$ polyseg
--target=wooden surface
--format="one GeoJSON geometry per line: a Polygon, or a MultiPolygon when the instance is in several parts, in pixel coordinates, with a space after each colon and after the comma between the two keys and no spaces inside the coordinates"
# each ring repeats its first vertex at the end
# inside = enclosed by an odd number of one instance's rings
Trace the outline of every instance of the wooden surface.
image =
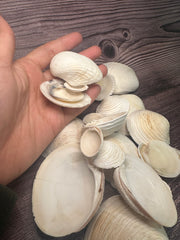
{"type": "MultiPolygon", "coordinates": [[[[0,13],[9,23],[15,32],[16,40],[16,48],[15,59],[23,56],[36,47],[46,42],[73,31],[80,31],[84,38],[83,43],[74,50],[79,51],[92,45],[96,44],[101,46],[103,52],[101,57],[97,61],[98,64],[110,61],[116,61],[124,63],[133,68],[136,72],[140,82],[140,88],[134,93],[142,98],[147,109],[161,113],[170,121],[170,127],[171,145],[180,149],[180,120],[179,116],[180,108],[180,13],[180,1],[178,0],[111,0],[83,0],[79,1],[67,0],[25,0],[21,1],[13,0],[0,0],[0,13]]],[[[38,230],[33,220],[31,205],[31,195],[33,180],[37,170],[43,160],[41,156],[32,167],[24,174],[9,186],[18,193],[18,200],[8,226],[2,239],[5,240],[35,240],[54,239],[43,234],[38,230]]],[[[172,228],[166,229],[170,240],[180,240],[180,177],[173,179],[166,179],[172,190],[179,216],[177,224],[172,228]]],[[[66,237],[57,239],[76,240],[82,240],[84,231],[66,237]]],[[[106,187],[105,198],[116,193],[107,183],[106,187]]],[[[93,111],[93,105],[89,110],[93,111]]]]}

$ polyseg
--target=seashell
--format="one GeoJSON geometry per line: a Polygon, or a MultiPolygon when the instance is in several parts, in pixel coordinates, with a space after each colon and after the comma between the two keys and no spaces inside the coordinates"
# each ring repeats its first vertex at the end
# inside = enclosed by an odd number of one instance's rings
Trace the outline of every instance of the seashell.
{"type": "Polygon", "coordinates": [[[120,133],[121,132],[117,132],[105,138],[105,140],[108,140],[114,142],[119,145],[119,146],[125,154],[126,155],[130,155],[134,156],[139,157],[138,153],[138,149],[132,140],[131,140],[126,136],[120,133]]]}
{"type": "Polygon", "coordinates": [[[180,155],[179,155],[177,150],[166,143],[158,140],[152,140],[147,144],[143,144],[139,145],[138,149],[140,157],[154,169],[160,176],[165,177],[171,178],[176,177],[180,174],[180,155]]]}
{"type": "MultiPolygon", "coordinates": [[[[43,95],[50,101],[57,105],[65,107],[74,108],[80,108],[84,106],[89,105],[91,102],[91,98],[85,93],[80,93],[81,98],[76,99],[76,95],[75,93],[71,92],[71,95],[69,91],[69,93],[68,96],[63,94],[63,98],[61,98],[61,100],[56,98],[52,96],[52,92],[51,94],[52,89],[58,88],[59,90],[59,85],[58,87],[56,83],[53,86],[53,83],[50,81],[45,81],[47,82],[43,82],[40,86],[40,89],[43,95]],[[72,95],[74,98],[72,102],[71,101],[72,95]]],[[[63,90],[63,91],[67,93],[67,89],[63,90]]],[[[79,93],[77,93],[78,96],[79,94],[79,93]]]]}
{"type": "Polygon", "coordinates": [[[130,209],[127,204],[123,201],[119,195],[114,195],[103,202],[97,213],[89,225],[86,231],[84,240],[143,240],[156,240],[154,239],[163,240],[168,240],[168,237],[163,227],[157,224],[150,220],[145,219],[130,209]]]}
{"type": "Polygon", "coordinates": [[[79,144],[82,132],[83,126],[83,121],[80,119],[78,118],[76,118],[73,120],[68,124],[65,127],[54,139],[48,146],[44,151],[42,154],[42,156],[47,157],[52,151],[61,146],[68,144],[75,143],[79,144]]]}
{"type": "Polygon", "coordinates": [[[120,94],[132,92],[136,90],[139,86],[139,81],[133,69],[126,65],[121,63],[113,62],[110,62],[103,64],[107,67],[108,71],[108,75],[113,76],[115,80],[115,85],[114,89],[113,94],[120,94]]]}
{"type": "Polygon", "coordinates": [[[74,87],[70,85],[66,82],[65,81],[64,86],[65,88],[73,92],[82,92],[88,89],[88,86],[87,85],[83,86],[78,86],[74,87]]]}
{"type": "Polygon", "coordinates": [[[56,149],[47,157],[41,165],[37,173],[33,184],[32,203],[32,208],[35,222],[42,232],[51,236],[56,237],[64,236],[79,231],[87,225],[97,210],[103,198],[104,182],[104,175],[101,171],[87,163],[80,150],[78,145],[67,145],[56,149]]]}
{"type": "Polygon", "coordinates": [[[98,115],[98,119],[94,120],[89,119],[91,121],[86,123],[86,127],[90,127],[95,126],[101,129],[102,132],[104,137],[105,137],[112,134],[113,133],[119,130],[124,122],[126,117],[126,113],[123,112],[123,113],[108,115],[110,116],[104,116],[101,118],[100,119],[98,115]]]}
{"type": "Polygon", "coordinates": [[[120,96],[114,95],[113,96],[109,96],[102,101],[97,107],[96,110],[97,113],[100,113],[104,115],[104,116],[108,116],[112,114],[123,113],[125,113],[127,116],[129,109],[129,102],[125,99],[121,98],[120,96]]]}
{"type": "Polygon", "coordinates": [[[80,148],[82,153],[87,157],[93,157],[98,154],[99,151],[103,144],[103,135],[101,129],[100,129],[97,127],[86,127],[81,137],[80,142],[80,148]]]}
{"type": "Polygon", "coordinates": [[[98,101],[100,101],[111,95],[112,95],[112,94],[114,90],[115,81],[113,77],[107,74],[103,79],[98,82],[97,81],[97,85],[99,85],[101,89],[100,93],[99,94],[96,99],[98,101]]]}
{"type": "Polygon", "coordinates": [[[137,144],[141,144],[142,143],[146,144],[151,140],[160,140],[169,143],[170,139],[169,138],[169,131],[170,125],[168,120],[162,115],[158,113],[152,111],[146,110],[140,110],[132,113],[127,117],[127,127],[130,134],[133,139],[137,144]]]}
{"type": "Polygon", "coordinates": [[[92,60],[87,57],[77,53],[69,51],[64,51],[55,55],[52,59],[50,65],[50,70],[53,76],[60,78],[67,82],[70,85],[74,87],[81,86],[89,85],[96,82],[100,81],[103,77],[102,73],[99,68],[92,60]]]}
{"type": "Polygon", "coordinates": [[[86,124],[91,122],[92,124],[94,120],[95,124],[97,120],[99,120],[104,117],[103,114],[97,113],[88,113],[90,114],[86,114],[83,119],[83,123],[86,124]]]}
{"type": "Polygon", "coordinates": [[[152,219],[158,223],[162,226],[171,227],[176,224],[177,220],[177,213],[175,204],[173,200],[172,193],[170,189],[167,185],[151,167],[143,161],[138,158],[127,155],[124,164],[114,170],[114,181],[117,189],[121,194],[122,196],[127,202],[134,210],[148,218],[152,219]]]}
{"type": "Polygon", "coordinates": [[[93,159],[92,164],[99,168],[105,169],[109,169],[118,167],[123,163],[125,159],[125,155],[124,153],[118,145],[118,144],[115,143],[108,140],[105,140],[95,159],[93,159]]]}

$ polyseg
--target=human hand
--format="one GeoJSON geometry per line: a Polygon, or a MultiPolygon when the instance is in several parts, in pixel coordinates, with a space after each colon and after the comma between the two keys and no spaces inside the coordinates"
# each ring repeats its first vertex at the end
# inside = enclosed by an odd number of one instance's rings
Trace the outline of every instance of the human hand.
{"type": "MultiPolygon", "coordinates": [[[[0,138],[0,184],[6,184],[13,180],[22,174],[25,170],[29,168],[40,155],[45,148],[52,140],[66,125],[69,122],[82,112],[86,108],[78,109],[70,109],[57,106],[48,101],[41,93],[39,89],[40,84],[44,81],[52,79],[52,76],[49,70],[44,70],[49,64],[53,56],[59,52],[72,49],[82,41],[82,36],[78,33],[71,33],[56,40],[50,42],[37,48],[26,56],[13,62],[15,43],[14,35],[12,30],[4,19],[0,16],[0,138]]],[[[102,53],[98,47],[94,46],[80,53],[94,60],[102,53]]],[[[93,101],[99,93],[99,88],[94,85],[89,88],[87,92],[93,101]]],[[[106,74],[106,68],[103,66],[99,66],[104,75],[106,74]]]]}

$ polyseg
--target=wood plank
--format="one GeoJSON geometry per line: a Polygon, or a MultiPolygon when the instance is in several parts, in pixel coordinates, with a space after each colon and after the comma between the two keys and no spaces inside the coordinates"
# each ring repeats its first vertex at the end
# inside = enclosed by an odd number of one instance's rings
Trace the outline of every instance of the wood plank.
{"type": "MultiPolygon", "coordinates": [[[[134,69],[140,81],[140,88],[134,93],[142,98],[147,109],[161,113],[169,120],[171,128],[171,145],[180,149],[180,127],[179,123],[180,101],[180,6],[180,0],[163,0],[159,1],[153,0],[149,1],[143,0],[81,0],[77,1],[69,0],[25,0],[21,1],[15,0],[0,0],[0,14],[4,16],[15,32],[16,40],[16,48],[15,59],[19,58],[25,55],[36,47],[46,42],[73,31],[78,31],[82,33],[84,40],[74,51],[80,51],[92,45],[99,45],[102,49],[102,56],[95,61],[99,64],[110,61],[122,62],[128,65],[134,69]]],[[[38,169],[43,160],[41,156],[30,169],[9,186],[17,192],[19,197],[9,225],[2,240],[14,240],[55,239],[44,235],[39,232],[32,218],[31,199],[31,195],[33,180],[38,169]]],[[[171,187],[178,211],[180,216],[180,177],[173,179],[165,179],[171,187]]],[[[179,216],[178,223],[172,228],[166,229],[170,240],[175,240],[180,239],[180,218],[179,216]]],[[[77,240],[83,239],[84,230],[82,232],[58,239],[77,240]]],[[[117,194],[107,183],[106,187],[105,198],[112,195],[117,194]]],[[[87,111],[93,111],[97,105],[95,102],[87,111]]]]}

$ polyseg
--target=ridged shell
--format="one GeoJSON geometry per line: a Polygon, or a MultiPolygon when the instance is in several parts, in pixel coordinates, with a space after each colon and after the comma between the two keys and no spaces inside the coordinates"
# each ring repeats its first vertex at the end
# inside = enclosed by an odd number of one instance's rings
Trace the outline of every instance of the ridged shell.
{"type": "Polygon", "coordinates": [[[156,224],[152,221],[145,219],[131,210],[123,200],[117,194],[107,199],[101,206],[96,215],[91,222],[86,231],[84,240],[156,240],[168,240],[167,234],[162,226],[156,224]]]}
{"type": "Polygon", "coordinates": [[[139,110],[141,111],[136,111],[130,114],[127,118],[127,127],[129,132],[131,136],[137,144],[141,144],[142,143],[146,144],[151,140],[160,140],[168,143],[170,142],[169,135],[169,131],[170,125],[168,120],[162,115],[158,113],[152,111],[146,110],[139,110]]]}
{"type": "Polygon", "coordinates": [[[61,146],[68,144],[75,144],[75,143],[79,144],[82,132],[83,126],[83,122],[81,119],[77,118],[73,120],[68,124],[65,127],[54,139],[48,146],[44,151],[42,154],[45,157],[47,157],[52,151],[61,146]]]}
{"type": "Polygon", "coordinates": [[[69,51],[64,51],[55,55],[52,59],[50,65],[50,70],[53,76],[58,77],[62,79],[67,82],[68,82],[68,84],[75,87],[78,86],[90,85],[91,84],[97,82],[101,80],[103,76],[102,73],[99,68],[92,60],[87,57],[77,53],[69,51]]]}
{"type": "Polygon", "coordinates": [[[96,168],[88,164],[81,153],[78,145],[66,145],[55,150],[47,157],[41,165],[36,175],[33,186],[32,200],[33,208],[32,207],[35,222],[40,229],[42,231],[46,234],[55,237],[64,236],[79,231],[87,225],[95,213],[101,202],[103,197],[104,181],[104,174],[96,168]]]}
{"type": "Polygon", "coordinates": [[[102,142],[104,143],[103,144],[101,148],[98,153],[98,154],[94,160],[92,160],[93,165],[94,165],[99,168],[105,169],[109,169],[119,167],[125,160],[125,155],[124,153],[118,145],[116,143],[106,140],[102,142]]]}
{"type": "Polygon", "coordinates": [[[139,86],[139,81],[136,75],[134,70],[128,66],[124,64],[115,62],[110,62],[103,64],[107,67],[108,71],[108,74],[113,76],[115,80],[115,86],[113,94],[120,94],[132,92],[136,90],[139,86]]]}
{"type": "Polygon", "coordinates": [[[113,77],[108,75],[108,73],[104,78],[97,83],[100,86],[101,90],[99,94],[96,99],[98,101],[100,101],[111,95],[112,95],[112,94],[114,90],[115,81],[113,77]]]}
{"type": "Polygon", "coordinates": [[[139,213],[147,217],[152,219],[161,225],[168,227],[171,227],[176,224],[177,220],[177,213],[175,204],[173,200],[172,193],[170,189],[167,185],[151,167],[147,164],[138,158],[127,155],[125,161],[123,165],[115,169],[114,174],[114,179],[115,185],[118,190],[122,195],[129,205],[131,207],[139,213]]]}
{"type": "Polygon", "coordinates": [[[147,144],[143,144],[139,145],[138,149],[140,157],[154,169],[160,176],[165,177],[171,178],[176,177],[180,174],[180,155],[179,155],[177,150],[166,143],[158,140],[152,140],[147,144]]]}

